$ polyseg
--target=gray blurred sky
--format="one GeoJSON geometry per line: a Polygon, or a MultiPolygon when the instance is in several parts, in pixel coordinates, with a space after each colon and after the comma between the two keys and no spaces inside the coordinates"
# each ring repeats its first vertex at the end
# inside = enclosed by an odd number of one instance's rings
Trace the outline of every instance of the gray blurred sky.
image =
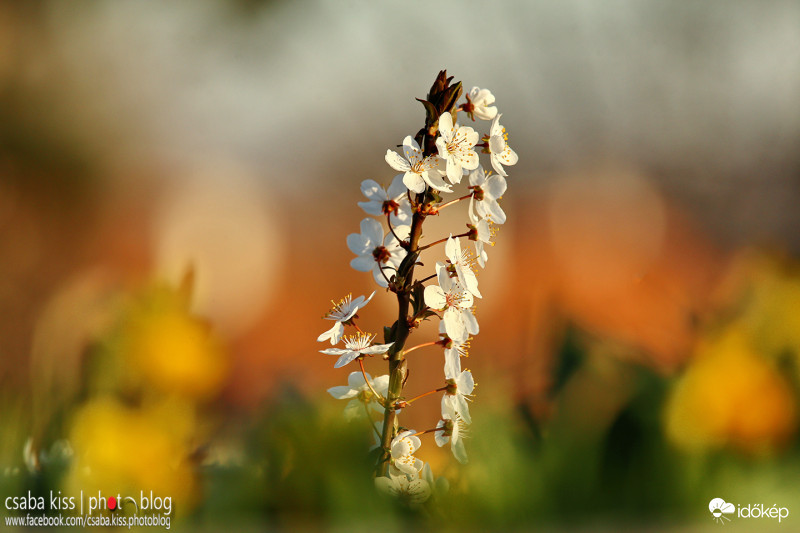
{"type": "Polygon", "coordinates": [[[413,96],[423,96],[439,68],[446,68],[467,86],[487,86],[495,93],[513,144],[521,156],[513,179],[536,186],[559,173],[594,160],[610,158],[640,165],[658,179],[659,187],[689,207],[716,234],[731,241],[776,238],[798,245],[800,182],[800,1],[686,1],[398,2],[337,1],[293,2],[229,2],[201,0],[192,2],[158,1],[128,2],[45,2],[40,25],[21,64],[22,84],[33,99],[58,96],[58,104],[45,120],[77,137],[114,167],[153,158],[180,165],[195,165],[214,154],[246,163],[273,185],[291,189],[312,183],[326,189],[320,177],[350,176],[353,188],[365,177],[392,177],[382,153],[419,128],[423,113],[413,96]]]}

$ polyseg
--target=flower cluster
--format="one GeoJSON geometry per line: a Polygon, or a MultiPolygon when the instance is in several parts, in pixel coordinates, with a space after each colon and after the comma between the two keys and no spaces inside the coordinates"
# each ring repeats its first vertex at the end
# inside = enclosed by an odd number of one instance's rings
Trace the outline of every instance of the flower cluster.
{"type": "Polygon", "coordinates": [[[375,485],[416,505],[447,485],[443,480],[435,481],[429,466],[416,456],[424,434],[433,434],[435,444],[441,447],[449,444],[456,461],[467,463],[465,440],[471,417],[468,406],[476,384],[470,371],[462,368],[462,358],[467,355],[471,339],[480,330],[474,311],[476,299],[482,298],[475,269],[485,267],[496,228],[506,222],[506,215],[499,202],[506,190],[507,168],[517,162],[490,91],[474,87],[466,97],[466,101],[458,105],[463,89],[442,71],[423,102],[426,112],[425,126],[415,135],[403,138],[401,153],[388,149],[384,159],[397,174],[387,186],[369,178],[360,185],[365,201],[357,203],[371,218],[362,219],[359,232],[348,235],[347,246],[354,255],[350,265],[357,271],[371,272],[377,285],[396,295],[400,319],[384,329],[383,343],[375,342],[377,335],[361,329],[358,314],[371,300],[375,293],[353,299],[350,294],[335,305],[323,318],[334,321],[333,327],[318,337],[319,342],[329,341],[332,346],[320,353],[337,356],[335,368],[356,364],[360,367],[349,375],[348,385],[330,388],[328,392],[336,399],[349,399],[345,412],[347,418],[366,417],[376,434],[376,446],[381,449],[375,485]],[[408,399],[403,393],[408,375],[408,354],[427,346],[440,347],[444,356],[444,377],[437,388],[408,399]],[[420,243],[425,219],[467,199],[466,231],[451,234],[429,243],[420,243]],[[400,425],[398,414],[419,399],[441,392],[441,417],[430,429],[419,432],[400,425]],[[406,341],[422,320],[439,319],[439,338],[406,349],[406,341]],[[443,258],[433,264],[433,272],[426,276],[414,276],[421,254],[443,243],[443,258]],[[375,378],[366,372],[364,360],[378,355],[388,362],[389,373],[375,378]],[[457,122],[461,119],[490,121],[487,134],[482,136],[471,126],[457,122]],[[479,152],[485,154],[494,173],[482,167],[479,152]],[[462,240],[474,242],[474,250],[463,246],[462,240]],[[353,328],[354,334],[345,335],[345,327],[353,328]],[[444,194],[456,194],[455,199],[444,199],[444,194]],[[382,420],[371,419],[378,412],[382,420]]]}

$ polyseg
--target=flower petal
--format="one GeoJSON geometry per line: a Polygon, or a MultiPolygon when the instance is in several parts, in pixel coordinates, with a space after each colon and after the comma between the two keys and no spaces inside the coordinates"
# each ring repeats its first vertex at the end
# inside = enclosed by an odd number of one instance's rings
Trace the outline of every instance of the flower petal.
{"type": "Polygon", "coordinates": [[[365,348],[359,352],[366,355],[374,355],[386,353],[391,347],[394,343],[393,341],[392,343],[375,345],[365,348]]]}
{"type": "Polygon", "coordinates": [[[431,170],[424,172],[421,176],[425,183],[426,183],[436,190],[443,192],[452,192],[452,187],[441,178],[437,170],[431,170]]]}
{"type": "Polygon", "coordinates": [[[461,248],[458,239],[455,238],[454,239],[451,232],[445,244],[445,253],[448,259],[452,263],[456,263],[460,261],[461,257],[461,248]]]}
{"type": "Polygon", "coordinates": [[[371,252],[370,247],[370,243],[368,239],[364,235],[357,233],[353,233],[348,235],[346,239],[347,245],[351,252],[357,255],[362,255],[366,253],[371,252]]]}
{"type": "Polygon", "coordinates": [[[486,195],[495,200],[501,198],[507,189],[507,180],[501,176],[493,175],[488,178],[484,191],[486,195]]]}
{"type": "Polygon", "coordinates": [[[381,245],[383,240],[384,234],[382,226],[377,220],[370,218],[366,218],[361,221],[360,226],[361,233],[369,240],[369,245],[372,247],[376,247],[381,245]]]}
{"type": "Polygon", "coordinates": [[[388,189],[387,193],[387,197],[392,200],[396,200],[406,195],[407,188],[403,182],[404,174],[399,174],[394,177],[392,182],[388,189]]]}
{"type": "Polygon", "coordinates": [[[395,170],[399,172],[405,172],[411,169],[411,165],[404,158],[395,152],[391,150],[387,150],[385,157],[386,162],[395,170]]]}
{"type": "Polygon", "coordinates": [[[321,353],[328,355],[341,355],[345,353],[350,352],[350,350],[338,348],[329,348],[324,350],[320,350],[320,354],[321,353]]]}
{"type": "Polygon", "coordinates": [[[379,216],[383,215],[383,201],[372,200],[367,202],[358,202],[357,205],[361,208],[368,214],[375,216],[379,216]]]}
{"type": "Polygon", "coordinates": [[[425,180],[419,174],[409,171],[405,173],[403,179],[403,183],[407,188],[413,192],[417,193],[421,193],[425,191],[426,184],[425,180]]]}
{"type": "Polygon", "coordinates": [[[479,332],[479,326],[476,318],[474,314],[468,309],[464,309],[461,314],[465,326],[467,331],[471,335],[477,335],[479,332]]]}
{"type": "Polygon", "coordinates": [[[318,342],[323,342],[326,340],[330,339],[330,343],[334,345],[338,343],[344,331],[344,327],[340,322],[336,322],[330,329],[320,335],[317,339],[318,342]]]}
{"type": "Polygon", "coordinates": [[[504,169],[498,156],[494,154],[491,154],[490,160],[493,169],[500,175],[504,177],[508,176],[507,172],[504,169]]]}
{"type": "Polygon", "coordinates": [[[453,138],[455,130],[453,122],[451,113],[445,112],[439,117],[438,124],[439,131],[444,141],[449,143],[453,138]]]}
{"type": "Polygon", "coordinates": [[[356,352],[352,351],[348,351],[344,354],[335,362],[334,368],[340,368],[346,365],[356,359],[360,355],[356,352]]]}
{"type": "Polygon", "coordinates": [[[331,388],[326,391],[336,399],[348,399],[354,397],[359,392],[348,386],[336,386],[331,388]]]}
{"type": "Polygon", "coordinates": [[[424,298],[425,304],[433,309],[441,310],[445,308],[447,304],[445,294],[441,287],[430,285],[424,289],[424,298]]]}
{"type": "Polygon", "coordinates": [[[389,383],[390,375],[384,375],[376,377],[372,380],[372,384],[375,391],[384,396],[387,394],[389,383]]]}
{"type": "Polygon", "coordinates": [[[363,403],[359,400],[354,398],[349,401],[345,407],[344,413],[344,417],[346,421],[351,421],[363,417],[366,413],[363,407],[363,403]]]}
{"type": "Polygon", "coordinates": [[[369,256],[362,255],[351,260],[350,265],[353,269],[361,272],[365,272],[369,271],[373,268],[376,263],[373,257],[369,256]]]}
{"type": "Polygon", "coordinates": [[[392,277],[387,273],[385,278],[383,273],[382,275],[382,270],[379,264],[373,262],[374,266],[372,272],[374,280],[380,287],[384,288],[388,288],[388,283],[386,278],[392,277]]]}
{"type": "Polygon", "coordinates": [[[498,225],[504,224],[506,221],[506,214],[498,203],[499,202],[492,200],[488,200],[490,201],[481,202],[485,204],[485,210],[488,217],[494,223],[498,225]]]}
{"type": "Polygon", "coordinates": [[[451,446],[451,449],[454,456],[461,464],[467,464],[468,460],[464,443],[464,439],[458,439],[458,441],[454,441],[451,446]]]}
{"type": "Polygon", "coordinates": [[[444,371],[446,379],[454,379],[459,376],[461,372],[460,353],[455,347],[444,349],[445,363],[444,371]]]}
{"type": "Polygon", "coordinates": [[[469,180],[470,186],[476,187],[474,186],[482,187],[486,181],[486,177],[484,169],[480,166],[479,166],[471,172],[470,172],[469,176],[469,180]]]}
{"type": "Polygon", "coordinates": [[[455,406],[457,412],[461,417],[463,421],[467,424],[471,424],[472,422],[469,410],[468,404],[465,397],[461,394],[457,394],[454,398],[455,406]]]}
{"type": "Polygon", "coordinates": [[[444,434],[444,422],[440,420],[436,427],[437,431],[434,432],[434,436],[437,446],[442,447],[449,442],[450,438],[444,434]],[[441,428],[441,430],[437,429],[441,428]]]}
{"type": "Polygon", "coordinates": [[[471,150],[469,151],[464,151],[459,154],[459,159],[461,163],[461,167],[466,170],[471,170],[476,169],[479,165],[479,158],[477,153],[471,150]]]}
{"type": "Polygon", "coordinates": [[[502,161],[504,165],[515,165],[518,161],[518,156],[515,151],[507,145],[505,149],[499,156],[502,161]]]}
{"type": "Polygon", "coordinates": [[[463,174],[462,171],[462,167],[460,161],[455,157],[448,157],[447,162],[446,171],[448,180],[453,184],[460,183],[463,174]]]}
{"type": "Polygon", "coordinates": [[[421,160],[421,151],[419,146],[412,136],[406,136],[403,141],[402,145],[403,153],[405,157],[411,165],[421,160]]]}
{"type": "MultiPolygon", "coordinates": [[[[360,371],[354,371],[349,374],[348,379],[348,386],[356,390],[360,389],[366,386],[366,382],[363,375],[360,371]]],[[[367,377],[369,380],[371,376],[367,373],[367,377]]]]}
{"type": "Polygon", "coordinates": [[[445,324],[447,335],[456,342],[462,343],[466,341],[468,337],[468,333],[462,319],[462,313],[454,308],[448,308],[444,313],[443,320],[445,324]]]}
{"type": "MultiPolygon", "coordinates": [[[[483,298],[478,288],[478,280],[476,275],[469,267],[465,268],[459,266],[457,269],[460,275],[460,279],[463,280],[466,289],[473,295],[479,298],[483,298]]],[[[469,306],[473,305],[470,302],[469,306]]]]}
{"type": "Polygon", "coordinates": [[[456,379],[456,383],[458,388],[458,392],[462,394],[468,395],[473,393],[474,387],[474,378],[469,370],[464,370],[456,379]]]}
{"type": "Polygon", "coordinates": [[[371,200],[381,200],[379,193],[382,189],[382,187],[376,181],[371,179],[366,179],[361,184],[361,191],[363,195],[367,198],[371,200]]]}

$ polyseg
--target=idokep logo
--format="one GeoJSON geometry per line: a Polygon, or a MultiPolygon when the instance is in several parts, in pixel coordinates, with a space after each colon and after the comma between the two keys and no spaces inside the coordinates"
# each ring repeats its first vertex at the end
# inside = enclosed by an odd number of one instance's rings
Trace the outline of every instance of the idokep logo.
{"type": "Polygon", "coordinates": [[[739,518],[752,518],[759,519],[763,518],[772,519],[777,519],[779,523],[790,515],[787,507],[778,507],[776,504],[770,507],[763,504],[751,504],[744,506],[737,506],[732,503],[729,503],[720,498],[714,498],[709,503],[709,509],[715,522],[723,524],[727,521],[731,521],[730,515],[739,518]]]}
{"type": "Polygon", "coordinates": [[[718,523],[725,523],[725,521],[730,521],[731,519],[724,515],[735,513],[735,508],[734,504],[725,502],[722,498],[713,498],[709,504],[709,510],[712,514],[714,521],[718,523]]]}

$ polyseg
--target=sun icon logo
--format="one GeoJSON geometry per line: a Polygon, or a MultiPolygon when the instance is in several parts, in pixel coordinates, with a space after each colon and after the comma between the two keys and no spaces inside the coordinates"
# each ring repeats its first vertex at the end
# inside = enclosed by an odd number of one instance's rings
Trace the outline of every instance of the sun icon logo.
{"type": "Polygon", "coordinates": [[[731,519],[723,515],[735,513],[735,506],[731,503],[726,503],[722,498],[713,498],[709,504],[709,510],[711,513],[715,522],[723,524],[727,521],[731,519]]]}

